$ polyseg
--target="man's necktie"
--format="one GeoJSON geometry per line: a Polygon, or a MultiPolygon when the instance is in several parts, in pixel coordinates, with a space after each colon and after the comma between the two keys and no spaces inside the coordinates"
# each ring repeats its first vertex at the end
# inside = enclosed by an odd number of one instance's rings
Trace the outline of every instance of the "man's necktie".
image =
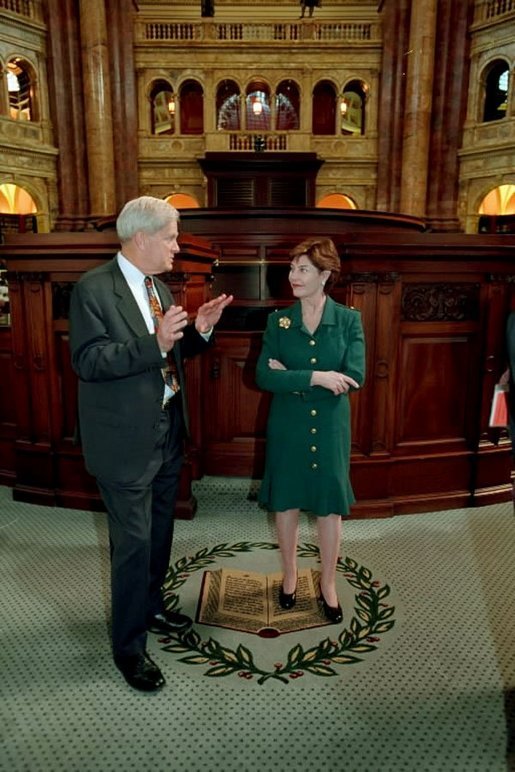
{"type": "MultiPolygon", "coordinates": [[[[152,279],[150,276],[145,276],[144,283],[147,291],[154,328],[157,332],[160,323],[163,317],[163,313],[158,299],[156,295],[152,279]]],[[[178,392],[180,388],[176,365],[173,356],[172,352],[169,352],[166,361],[166,367],[162,368],[163,377],[165,382],[174,393],[178,392]]]]}

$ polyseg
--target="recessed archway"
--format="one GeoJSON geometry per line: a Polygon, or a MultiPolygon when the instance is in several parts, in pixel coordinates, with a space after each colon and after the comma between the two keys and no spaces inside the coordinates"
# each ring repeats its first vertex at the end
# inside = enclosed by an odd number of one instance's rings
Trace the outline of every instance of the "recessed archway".
{"type": "Polygon", "coordinates": [[[357,205],[355,203],[349,196],[342,194],[335,193],[333,194],[328,194],[318,201],[317,208],[326,208],[349,209],[357,209],[357,205]]]}
{"type": "Polygon", "coordinates": [[[28,191],[18,185],[11,183],[0,184],[0,213],[5,214],[28,215],[37,213],[37,206],[34,200],[28,191]]]}
{"type": "Polygon", "coordinates": [[[199,204],[196,199],[192,196],[188,194],[177,193],[169,196],[165,199],[167,202],[178,210],[184,209],[195,208],[199,208],[199,204]]]}
{"type": "Polygon", "coordinates": [[[494,215],[499,216],[515,214],[515,184],[503,184],[493,189],[483,198],[478,211],[480,215],[494,215]]]}

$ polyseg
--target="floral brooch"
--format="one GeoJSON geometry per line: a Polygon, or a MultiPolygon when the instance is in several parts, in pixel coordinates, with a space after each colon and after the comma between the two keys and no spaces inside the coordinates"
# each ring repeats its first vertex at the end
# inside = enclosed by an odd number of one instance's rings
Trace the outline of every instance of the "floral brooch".
{"type": "Polygon", "coordinates": [[[279,327],[286,329],[290,327],[291,323],[291,319],[288,317],[280,317],[278,321],[279,327]]]}

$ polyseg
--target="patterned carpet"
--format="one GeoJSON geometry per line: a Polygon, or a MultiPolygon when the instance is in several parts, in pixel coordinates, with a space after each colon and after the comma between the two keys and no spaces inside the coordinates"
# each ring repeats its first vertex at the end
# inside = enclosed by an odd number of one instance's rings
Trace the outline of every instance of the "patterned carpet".
{"type": "MultiPolygon", "coordinates": [[[[341,565],[338,574],[338,589],[344,612],[344,623],[283,634],[273,638],[195,623],[191,634],[166,640],[150,635],[149,649],[167,677],[167,686],[158,694],[146,695],[131,691],[111,663],[108,633],[108,558],[105,520],[102,514],[13,503],[9,488],[0,488],[0,769],[29,772],[86,772],[96,770],[190,770],[254,772],[318,771],[375,772],[454,770],[477,772],[515,770],[515,526],[512,504],[344,523],[341,565]]],[[[170,602],[195,617],[204,571],[224,568],[273,574],[279,568],[273,522],[254,502],[255,486],[245,479],[206,478],[194,486],[200,507],[194,521],[178,521],[168,588],[170,602]]],[[[302,518],[299,566],[316,569],[318,556],[314,521],[302,518]]]]}

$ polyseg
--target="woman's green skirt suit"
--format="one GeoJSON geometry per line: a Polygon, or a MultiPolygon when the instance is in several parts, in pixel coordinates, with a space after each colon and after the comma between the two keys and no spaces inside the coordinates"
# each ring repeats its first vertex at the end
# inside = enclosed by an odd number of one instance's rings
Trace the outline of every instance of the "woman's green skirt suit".
{"type": "Polygon", "coordinates": [[[258,500],[272,512],[296,508],[309,511],[318,516],[333,514],[347,515],[355,500],[349,478],[350,450],[350,410],[348,394],[336,395],[326,388],[309,385],[313,370],[334,370],[350,376],[362,386],[365,373],[365,347],[360,311],[342,305],[327,297],[319,326],[312,336],[303,325],[300,301],[286,309],[270,313],[257,366],[256,379],[259,387],[273,394],[268,421],[265,471],[258,500]],[[270,358],[279,360],[287,370],[273,370],[267,366],[270,358]]]}

